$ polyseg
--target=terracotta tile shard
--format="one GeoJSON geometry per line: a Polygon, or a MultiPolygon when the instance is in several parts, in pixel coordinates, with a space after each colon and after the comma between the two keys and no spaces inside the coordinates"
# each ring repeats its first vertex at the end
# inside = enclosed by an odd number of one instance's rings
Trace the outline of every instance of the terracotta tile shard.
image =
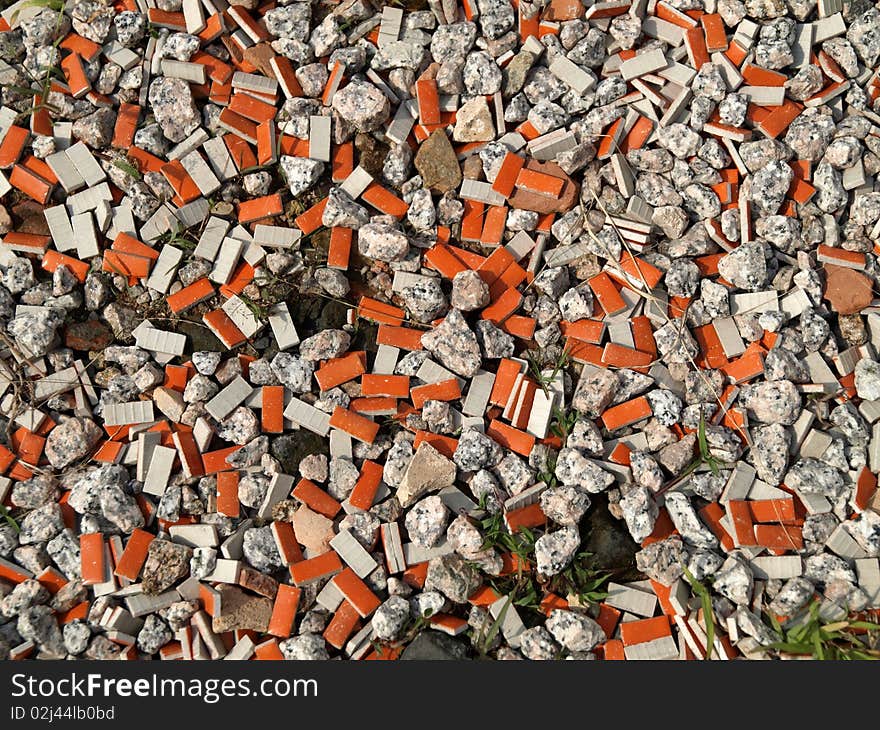
{"type": "Polygon", "coordinates": [[[289,637],[292,632],[301,594],[301,589],[283,584],[278,586],[278,591],[276,595],[267,631],[271,635],[281,638],[289,637]]]}
{"type": "Polygon", "coordinates": [[[83,585],[93,585],[104,582],[106,578],[106,572],[104,542],[103,534],[98,533],[80,535],[81,571],[83,585]]]}
{"type": "Polygon", "coordinates": [[[382,465],[372,461],[366,460],[362,466],[360,475],[348,500],[350,506],[364,511],[369,510],[373,503],[376,494],[382,481],[383,471],[382,465]]]}
{"type": "Polygon", "coordinates": [[[359,625],[359,613],[351,602],[343,600],[325,629],[322,635],[325,641],[331,646],[337,649],[342,649],[350,637],[356,630],[359,625]]]}
{"type": "Polygon", "coordinates": [[[238,492],[239,486],[239,476],[238,472],[232,471],[225,471],[217,474],[217,511],[229,517],[235,518],[239,517],[240,507],[238,492]]]}
{"type": "Polygon", "coordinates": [[[602,308],[608,316],[612,316],[626,310],[627,306],[625,302],[607,274],[603,272],[591,278],[588,283],[600,304],[602,308]]]}
{"type": "Polygon", "coordinates": [[[343,570],[343,565],[338,555],[333,550],[313,558],[298,562],[289,566],[291,577],[297,587],[310,584],[325,578],[333,576],[343,570]]]}
{"type": "Polygon", "coordinates": [[[343,356],[329,360],[315,372],[315,378],[318,382],[321,390],[325,391],[352,380],[365,373],[366,369],[362,357],[357,353],[349,353],[343,356]]]}
{"type": "Polygon", "coordinates": [[[608,409],[602,413],[601,419],[606,428],[611,431],[627,426],[650,417],[652,413],[650,404],[644,396],[640,396],[631,400],[608,409]]]}
{"type": "Polygon", "coordinates": [[[507,198],[512,194],[517,182],[517,178],[525,163],[525,159],[518,155],[508,152],[498,172],[492,185],[492,189],[507,198]]]}
{"type": "Polygon", "coordinates": [[[522,169],[558,178],[564,182],[560,193],[556,198],[552,198],[547,195],[535,193],[519,187],[508,200],[509,205],[514,208],[536,211],[540,213],[564,212],[572,208],[576,201],[580,191],[579,187],[559,166],[552,162],[540,162],[533,160],[529,160],[522,169]]]}
{"type": "Polygon", "coordinates": [[[872,281],[868,276],[852,269],[826,263],[824,266],[826,274],[825,289],[822,296],[831,304],[834,311],[843,314],[851,314],[858,313],[870,305],[874,298],[872,281]]]}
{"type": "Polygon", "coordinates": [[[369,419],[345,409],[340,406],[337,406],[330,418],[329,423],[331,427],[337,428],[348,433],[355,438],[365,443],[373,443],[379,430],[379,424],[369,419]]]}
{"type": "Polygon", "coordinates": [[[303,478],[297,484],[292,493],[292,496],[304,503],[312,510],[329,518],[333,518],[338,513],[341,508],[340,503],[308,479],[303,478]]]}
{"type": "Polygon", "coordinates": [[[346,568],[332,579],[335,585],[345,598],[355,609],[361,618],[366,618],[372,614],[381,603],[379,599],[355,573],[351,568],[346,568]]]}

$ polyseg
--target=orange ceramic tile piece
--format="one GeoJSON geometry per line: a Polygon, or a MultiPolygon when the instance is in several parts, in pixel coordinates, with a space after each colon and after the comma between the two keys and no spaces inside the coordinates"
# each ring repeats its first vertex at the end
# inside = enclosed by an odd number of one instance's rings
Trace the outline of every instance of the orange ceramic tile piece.
{"type": "Polygon", "coordinates": [[[511,195],[517,182],[517,178],[525,163],[525,158],[508,151],[492,185],[493,190],[506,198],[511,195]]]}
{"type": "Polygon", "coordinates": [[[219,291],[222,296],[227,299],[234,295],[239,294],[243,291],[245,287],[252,282],[256,271],[247,261],[242,261],[236,268],[228,282],[220,286],[219,291]]]}
{"type": "Polygon", "coordinates": [[[198,187],[186,171],[181,162],[176,160],[167,163],[160,168],[160,172],[166,179],[171,186],[184,203],[188,203],[200,197],[201,193],[198,187]]]}
{"type": "Polygon", "coordinates": [[[19,159],[24,149],[29,133],[27,129],[13,125],[8,130],[0,145],[0,169],[7,169],[13,166],[19,159]]]}
{"type": "Polygon", "coordinates": [[[52,567],[47,567],[39,574],[35,578],[38,582],[52,594],[56,594],[61,588],[69,582],[67,578],[58,570],[52,567]]]}
{"type": "Polygon", "coordinates": [[[358,314],[360,317],[374,321],[380,324],[386,324],[394,326],[400,326],[403,322],[405,315],[405,311],[399,308],[368,297],[362,296],[359,301],[358,306],[358,314]]]}
{"type": "Polygon", "coordinates": [[[80,534],[81,568],[81,577],[84,585],[93,585],[104,582],[106,577],[105,572],[106,568],[105,559],[104,539],[101,533],[80,534]]]}
{"type": "Polygon", "coordinates": [[[410,380],[409,376],[403,375],[364,374],[361,379],[361,391],[364,396],[384,396],[401,397],[406,398],[409,394],[410,380]]]}
{"type": "Polygon", "coordinates": [[[477,270],[482,280],[490,287],[497,282],[508,268],[516,263],[512,254],[506,248],[500,247],[493,250],[491,254],[483,261],[480,264],[477,270]]]}
{"type": "Polygon", "coordinates": [[[877,489],[877,478],[866,465],[862,469],[857,480],[855,494],[853,498],[853,505],[859,510],[865,510],[871,502],[873,496],[877,489]]]}
{"type": "Polygon", "coordinates": [[[449,247],[442,244],[438,244],[429,249],[425,254],[425,260],[430,266],[440,272],[443,277],[452,280],[457,273],[468,269],[468,267],[450,251],[449,247]]]}
{"type": "Polygon", "coordinates": [[[523,300],[522,294],[516,288],[507,288],[503,294],[481,312],[481,319],[488,320],[497,326],[502,323],[519,308],[523,300]]]}
{"type": "Polygon", "coordinates": [[[135,528],[130,536],[120,559],[116,562],[115,575],[125,578],[133,582],[137,580],[140,571],[146,559],[149,546],[155,536],[139,528],[135,528]]]}
{"type": "Polygon", "coordinates": [[[525,528],[530,529],[541,526],[546,524],[547,518],[541,509],[539,504],[533,504],[517,509],[508,511],[504,515],[505,524],[510,532],[515,533],[520,531],[525,528]]]}
{"type": "Polygon", "coordinates": [[[440,124],[440,110],[438,90],[436,80],[432,79],[421,79],[416,82],[416,96],[421,124],[440,124]]]}
{"type": "Polygon", "coordinates": [[[370,184],[362,194],[361,199],[386,214],[394,216],[396,218],[402,218],[406,215],[408,208],[407,204],[384,187],[378,183],[375,182],[370,184]]]}
{"type": "Polygon", "coordinates": [[[481,243],[487,246],[500,246],[505,228],[507,213],[507,208],[504,206],[489,206],[484,218],[484,222],[480,237],[481,243]]]}
{"type": "Polygon", "coordinates": [[[461,240],[465,242],[475,242],[480,240],[483,228],[483,216],[485,205],[481,202],[470,200],[464,200],[464,212],[461,223],[460,236],[461,240]]]}
{"type": "Polygon", "coordinates": [[[576,362],[600,366],[602,365],[602,358],[603,348],[586,342],[567,340],[565,345],[571,359],[576,362]]]}
{"type": "Polygon", "coordinates": [[[397,347],[401,349],[412,351],[423,349],[421,343],[421,338],[424,333],[424,330],[415,329],[384,324],[380,324],[378,330],[376,337],[377,344],[381,344],[397,347]]]}
{"type": "Polygon", "coordinates": [[[266,630],[270,635],[282,638],[289,637],[292,632],[301,594],[301,589],[290,585],[280,584],[275,598],[272,613],[266,630]]]}
{"type": "Polygon", "coordinates": [[[355,573],[351,568],[346,568],[333,577],[333,583],[346,599],[355,609],[361,618],[366,618],[374,612],[382,602],[355,573]]]}
{"type": "Polygon", "coordinates": [[[354,168],[354,146],[352,142],[347,142],[340,145],[336,145],[332,154],[332,161],[331,178],[334,183],[339,183],[343,181],[350,175],[354,168]]]}
{"type": "Polygon", "coordinates": [[[801,527],[789,525],[759,524],[754,526],[755,543],[759,546],[777,550],[794,551],[801,551],[804,546],[801,527]]]}
{"type": "Polygon", "coordinates": [[[648,353],[614,343],[607,343],[604,348],[602,356],[602,362],[611,366],[627,368],[639,368],[649,366],[653,360],[653,356],[648,353]]]}
{"type": "Polygon", "coordinates": [[[347,501],[351,506],[364,511],[369,510],[373,503],[375,496],[382,481],[383,473],[383,466],[370,460],[365,460],[361,468],[360,475],[347,501]]]}
{"type": "Polygon", "coordinates": [[[173,313],[180,314],[213,296],[216,293],[213,285],[208,278],[202,278],[177,292],[166,297],[166,302],[173,313]]]}
{"type": "Polygon", "coordinates": [[[219,449],[204,453],[202,457],[206,475],[208,475],[232,469],[226,459],[242,447],[236,446],[232,446],[225,448],[219,449]]]}
{"type": "Polygon", "coordinates": [[[532,340],[538,322],[533,318],[515,314],[509,316],[501,325],[501,329],[513,336],[525,340],[532,340]]]}
{"type": "Polygon", "coordinates": [[[185,427],[181,427],[172,437],[173,443],[177,450],[181,463],[183,474],[188,477],[198,477],[204,475],[204,467],[202,461],[200,452],[193,436],[191,430],[181,430],[185,427]]]}
{"type": "Polygon", "coordinates": [[[645,419],[651,416],[652,412],[650,404],[644,396],[640,396],[605,410],[601,417],[603,423],[610,432],[624,427],[645,419]]]}
{"type": "Polygon", "coordinates": [[[371,420],[345,409],[337,405],[329,421],[329,426],[337,428],[366,443],[373,443],[377,434],[379,429],[379,425],[371,420]]]}
{"type": "Polygon", "coordinates": [[[353,233],[352,229],[336,226],[331,229],[327,267],[342,270],[347,270],[349,265],[351,247],[352,243],[353,233]]]}
{"type": "Polygon", "coordinates": [[[79,54],[74,52],[68,55],[62,60],[60,65],[66,79],[71,95],[75,98],[81,98],[87,94],[91,89],[91,84],[85,72],[82,59],[79,54]]]}
{"type": "Polygon", "coordinates": [[[709,53],[727,51],[728,43],[723,21],[720,15],[716,13],[708,13],[701,16],[700,21],[704,31],[706,47],[709,53]]]}
{"type": "Polygon", "coordinates": [[[279,647],[276,639],[270,639],[256,645],[254,649],[254,655],[257,661],[283,661],[284,657],[279,647]]]}
{"type": "Polygon", "coordinates": [[[496,419],[490,421],[485,433],[502,446],[526,457],[530,454],[535,443],[535,439],[532,435],[508,425],[496,419]]]}
{"type": "Polygon", "coordinates": [[[588,283],[595,296],[602,308],[608,316],[612,316],[626,310],[627,305],[614,285],[607,273],[602,272],[588,280],[588,283]]]}
{"type": "Polygon", "coordinates": [[[671,635],[671,631],[668,616],[660,616],[652,618],[620,623],[621,640],[625,646],[631,646],[671,635]]]}
{"type": "Polygon", "coordinates": [[[225,312],[221,308],[207,313],[203,316],[202,320],[221,341],[227,348],[231,349],[247,341],[247,339],[225,312]]]}
{"type": "Polygon", "coordinates": [[[735,383],[739,383],[744,382],[759,376],[764,372],[763,356],[761,352],[747,352],[740,357],[729,364],[719,368],[735,383]]]}
{"type": "Polygon", "coordinates": [[[311,509],[331,519],[338,513],[341,508],[341,504],[335,499],[308,479],[301,478],[292,492],[292,496],[304,503],[311,509]]]}
{"type": "Polygon", "coordinates": [[[50,249],[44,253],[41,265],[44,270],[54,273],[55,269],[60,265],[64,265],[81,283],[85,282],[89,269],[89,265],[83,261],[50,249]]]}
{"type": "Polygon", "coordinates": [[[283,563],[288,566],[295,564],[303,560],[303,555],[292,526],[291,523],[279,520],[275,520],[270,524],[275,542],[283,563]]]}
{"type": "Polygon", "coordinates": [[[366,371],[363,361],[358,353],[350,352],[343,356],[329,360],[314,373],[315,378],[320,386],[321,391],[325,391],[354,379],[366,371]]]}
{"type": "Polygon", "coordinates": [[[243,224],[252,222],[266,218],[279,215],[283,212],[283,208],[280,194],[277,193],[245,201],[239,204],[238,214],[239,222],[243,224]]]}
{"type": "Polygon", "coordinates": [[[48,181],[21,165],[15,165],[9,177],[9,183],[18,190],[32,198],[38,202],[45,205],[48,201],[51,195],[53,187],[48,181]]]}
{"type": "Polygon", "coordinates": [[[650,321],[648,317],[641,315],[630,320],[630,324],[634,343],[636,349],[642,352],[647,353],[653,358],[657,355],[656,345],[650,321]]]}
{"type": "Polygon", "coordinates": [[[604,660],[609,661],[618,661],[625,660],[624,645],[620,640],[608,640],[602,646],[602,651],[604,660]]]}
{"type": "Polygon", "coordinates": [[[518,362],[508,359],[502,359],[499,363],[496,373],[495,379],[489,399],[489,403],[500,406],[504,406],[508,401],[517,377],[523,368],[518,362]]]}
{"type": "Polygon", "coordinates": [[[446,457],[451,459],[458,445],[458,440],[454,438],[438,434],[434,434],[428,431],[420,430],[416,434],[413,444],[414,449],[418,449],[418,446],[422,443],[428,443],[446,457]]]}
{"type": "Polygon", "coordinates": [[[742,78],[749,84],[755,86],[783,86],[788,79],[786,75],[780,72],[772,71],[750,63],[746,63],[741,70],[742,78]]]}
{"type": "Polygon", "coordinates": [[[794,521],[797,518],[794,501],[792,497],[761,500],[748,500],[746,503],[750,511],[753,522],[761,523],[794,521]]]}
{"type": "Polygon", "coordinates": [[[122,253],[130,254],[155,261],[159,258],[159,252],[130,235],[121,231],[113,241],[111,248],[115,251],[122,253]]]}
{"type": "Polygon", "coordinates": [[[636,282],[641,283],[643,287],[646,283],[649,290],[653,290],[659,283],[663,276],[663,272],[643,259],[634,256],[627,251],[622,254],[620,262],[621,268],[636,282]]]}
{"type": "MultiPolygon", "coordinates": [[[[244,172],[257,166],[257,158],[247,141],[233,134],[225,134],[223,139],[233,163],[240,172],[244,172]]],[[[256,144],[256,125],[250,122],[246,122],[251,126],[253,133],[253,143],[256,144]]]]}
{"type": "Polygon", "coordinates": [[[291,577],[296,586],[306,585],[327,577],[334,576],[344,568],[338,554],[331,550],[326,553],[310,559],[300,561],[289,566],[291,577]]]}
{"type": "Polygon", "coordinates": [[[735,538],[739,546],[744,546],[756,545],[754,529],[751,512],[746,501],[730,500],[727,504],[727,512],[733,525],[735,538]]]}
{"type": "Polygon", "coordinates": [[[529,169],[522,169],[519,174],[516,180],[516,187],[534,193],[554,198],[558,198],[561,193],[565,183],[563,179],[555,176],[529,169]]]}
{"type": "Polygon", "coordinates": [[[698,24],[684,12],[661,0],[655,5],[655,15],[664,20],[685,29],[696,28],[698,24]]]}
{"type": "Polygon", "coordinates": [[[38,465],[46,443],[46,439],[24,428],[19,428],[13,435],[13,443],[20,460],[30,465],[38,465]]]}
{"type": "Polygon", "coordinates": [[[684,44],[692,67],[699,71],[704,64],[710,61],[709,54],[706,45],[706,41],[703,29],[697,25],[684,31],[684,44]]]}
{"type": "Polygon", "coordinates": [[[239,517],[240,507],[238,494],[239,482],[239,475],[237,471],[224,471],[217,474],[217,511],[221,514],[234,518],[239,517]]]}
{"type": "Polygon", "coordinates": [[[605,325],[602,321],[586,319],[582,319],[574,322],[568,322],[564,321],[560,322],[560,328],[563,335],[576,340],[593,344],[598,344],[602,342],[605,330],[605,325]]]}
{"type": "Polygon", "coordinates": [[[262,386],[261,397],[262,395],[261,410],[262,430],[267,433],[283,433],[284,429],[284,420],[283,416],[284,404],[284,386],[276,385],[262,386]]]}
{"type": "Polygon", "coordinates": [[[337,649],[342,649],[348,639],[355,630],[359,624],[359,613],[352,603],[347,600],[343,600],[324,631],[322,635],[325,641],[331,646],[337,649]]]}
{"type": "Polygon", "coordinates": [[[421,409],[426,401],[430,400],[441,401],[453,401],[461,398],[461,389],[458,381],[455,377],[446,380],[428,384],[422,386],[414,387],[411,392],[413,405],[418,409],[421,409]]]}
{"type": "Polygon", "coordinates": [[[273,105],[262,101],[248,94],[242,93],[234,93],[227,108],[227,109],[256,123],[263,123],[274,119],[277,113],[277,108],[273,105]]]}

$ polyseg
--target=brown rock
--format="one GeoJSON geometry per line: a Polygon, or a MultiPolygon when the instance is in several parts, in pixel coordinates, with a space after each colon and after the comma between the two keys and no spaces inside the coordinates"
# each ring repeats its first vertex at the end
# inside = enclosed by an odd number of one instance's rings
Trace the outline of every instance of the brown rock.
{"type": "Polygon", "coordinates": [[[243,54],[244,60],[257,67],[262,73],[270,78],[274,78],[274,72],[270,65],[270,61],[276,54],[269,43],[259,43],[244,50],[243,54]]]}
{"type": "Polygon", "coordinates": [[[0,205],[0,235],[6,235],[12,228],[12,219],[7,210],[4,206],[0,205]]]}
{"type": "Polygon", "coordinates": [[[462,169],[464,178],[471,180],[478,180],[482,177],[483,171],[482,161],[479,156],[475,154],[468,157],[463,161],[462,169]]]}
{"type": "Polygon", "coordinates": [[[873,280],[869,277],[862,273],[848,268],[825,264],[826,280],[824,296],[829,302],[833,310],[841,314],[851,314],[859,312],[866,307],[870,305],[874,298],[873,287],[873,280]]]}
{"type": "Polygon", "coordinates": [[[524,168],[557,177],[566,181],[558,198],[542,195],[517,188],[509,199],[508,204],[513,208],[529,210],[544,214],[555,212],[565,212],[573,208],[577,204],[579,193],[579,186],[554,162],[541,162],[529,159],[524,168]]]}
{"type": "Polygon", "coordinates": [[[586,8],[580,0],[551,0],[551,1],[545,12],[545,19],[553,21],[564,21],[578,19],[584,16],[586,8]]]}
{"type": "Polygon", "coordinates": [[[298,542],[316,556],[330,551],[329,542],[334,538],[333,522],[327,518],[303,505],[297,511],[293,517],[292,523],[298,542]]]}
{"type": "Polygon", "coordinates": [[[864,344],[868,339],[868,333],[864,322],[862,318],[859,314],[840,314],[838,319],[841,335],[848,346],[858,346],[864,344]]]}
{"type": "Polygon", "coordinates": [[[145,593],[150,594],[158,594],[169,588],[180,579],[189,575],[189,563],[193,551],[187,546],[161,539],[154,539],[149,545],[147,558],[142,573],[142,586],[145,593]]]}
{"type": "Polygon", "coordinates": [[[250,630],[263,632],[267,630],[273,607],[273,602],[269,598],[249,595],[239,588],[229,585],[220,585],[217,589],[219,593],[220,614],[213,617],[212,628],[215,633],[220,633],[236,630],[250,630]]]}
{"type": "Polygon", "coordinates": [[[461,183],[462,173],[454,150],[445,133],[442,129],[438,129],[420,146],[414,160],[415,166],[421,176],[426,187],[436,192],[444,193],[455,188],[461,183]]]}
{"type": "Polygon", "coordinates": [[[113,343],[113,334],[109,327],[98,320],[89,320],[82,322],[74,323],[68,326],[65,332],[65,346],[74,350],[87,351],[102,350],[113,343]]]}
{"type": "Polygon", "coordinates": [[[388,146],[380,142],[370,134],[364,133],[357,133],[354,140],[355,147],[359,153],[358,163],[375,178],[381,178],[385,159],[389,150],[388,146]]]}
{"type": "Polygon", "coordinates": [[[42,235],[49,235],[49,229],[43,213],[44,207],[40,204],[31,200],[26,200],[15,205],[12,209],[12,214],[21,221],[16,229],[19,233],[24,233],[42,235]]]}
{"type": "Polygon", "coordinates": [[[278,582],[270,576],[267,575],[247,566],[243,566],[240,571],[239,579],[238,581],[241,586],[253,592],[268,598],[274,599],[278,590],[278,582]]]}

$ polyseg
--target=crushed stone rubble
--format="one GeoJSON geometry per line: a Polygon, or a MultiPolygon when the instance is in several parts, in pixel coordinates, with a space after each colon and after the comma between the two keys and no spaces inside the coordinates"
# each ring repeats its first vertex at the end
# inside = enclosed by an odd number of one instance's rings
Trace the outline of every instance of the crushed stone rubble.
{"type": "Polygon", "coordinates": [[[0,12],[0,653],[7,659],[751,659],[880,655],[876,632],[863,630],[880,612],[880,303],[874,296],[880,277],[880,10],[868,0],[436,0],[310,2],[306,0],[19,0],[0,12]],[[832,622],[834,640],[814,628],[832,622]]]}

